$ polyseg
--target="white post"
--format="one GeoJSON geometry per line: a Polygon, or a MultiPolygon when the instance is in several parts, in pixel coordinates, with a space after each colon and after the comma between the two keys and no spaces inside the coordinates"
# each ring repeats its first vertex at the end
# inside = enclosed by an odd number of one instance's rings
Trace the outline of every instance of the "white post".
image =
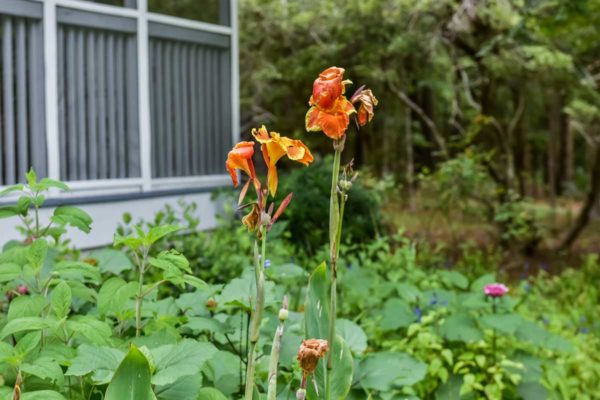
{"type": "Polygon", "coordinates": [[[57,50],[57,33],[56,4],[55,0],[45,0],[43,3],[44,64],[45,78],[45,111],[46,133],[47,149],[48,177],[54,179],[60,179],[59,129],[58,116],[58,101],[57,50]]]}
{"type": "Polygon", "coordinates": [[[238,21],[238,0],[230,0],[230,4],[231,44],[231,85],[232,97],[231,101],[232,111],[232,141],[234,145],[240,138],[240,103],[239,98],[240,94],[239,85],[239,47],[238,42],[239,38],[238,21]]]}
{"type": "Polygon", "coordinates": [[[138,0],[138,9],[139,13],[138,20],[138,34],[137,38],[138,50],[138,80],[139,114],[140,144],[141,175],[143,183],[142,187],[144,191],[150,190],[152,182],[151,159],[151,140],[150,109],[150,98],[149,87],[150,83],[149,72],[150,68],[149,61],[148,11],[147,4],[147,0],[138,0]]]}

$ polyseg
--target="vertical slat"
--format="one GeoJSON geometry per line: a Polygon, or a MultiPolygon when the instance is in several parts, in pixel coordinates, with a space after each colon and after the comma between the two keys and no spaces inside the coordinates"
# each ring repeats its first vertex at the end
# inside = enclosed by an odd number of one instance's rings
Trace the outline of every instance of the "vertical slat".
{"type": "Polygon", "coordinates": [[[225,160],[228,151],[232,146],[231,105],[231,82],[230,75],[231,64],[229,51],[221,51],[221,60],[220,69],[221,73],[220,77],[222,98],[221,105],[221,118],[222,124],[221,141],[222,145],[220,152],[221,159],[225,160]]]}
{"type": "Polygon", "coordinates": [[[108,90],[107,101],[108,131],[109,176],[112,179],[117,178],[117,144],[116,121],[115,80],[115,39],[113,34],[109,34],[107,38],[107,47],[105,55],[106,57],[107,86],[108,90]]]}
{"type": "Polygon", "coordinates": [[[154,160],[152,173],[152,177],[156,177],[158,172],[158,167],[159,147],[157,139],[158,135],[157,129],[158,119],[157,79],[156,71],[157,67],[157,45],[154,40],[150,40],[148,46],[150,67],[149,74],[151,84],[149,89],[150,89],[151,126],[152,136],[150,146],[151,144],[151,150],[152,160],[154,160]]]}
{"type": "MultiPolygon", "coordinates": [[[[129,177],[139,177],[141,173],[140,148],[139,135],[138,104],[137,81],[137,57],[126,57],[128,61],[127,64],[127,76],[126,80],[127,96],[127,144],[129,159],[127,172],[129,177]]],[[[127,54],[136,54],[136,41],[134,37],[127,38],[127,54]]]]}
{"type": "Polygon", "coordinates": [[[17,180],[23,179],[28,169],[29,165],[28,148],[29,148],[28,139],[28,125],[27,100],[28,94],[27,90],[26,45],[26,20],[20,17],[16,22],[16,67],[17,91],[16,89],[17,111],[17,180]]]}
{"type": "Polygon", "coordinates": [[[45,125],[44,120],[45,116],[44,109],[44,93],[42,89],[44,84],[43,65],[40,61],[40,56],[43,52],[40,42],[42,29],[40,23],[36,21],[30,21],[28,28],[28,90],[30,94],[29,99],[29,114],[31,126],[29,137],[30,139],[30,155],[31,163],[40,176],[47,176],[47,170],[46,141],[45,125]]]}
{"type": "Polygon", "coordinates": [[[207,95],[206,90],[205,68],[204,61],[206,52],[202,46],[199,46],[197,53],[198,81],[197,91],[198,95],[198,111],[197,116],[198,120],[199,132],[198,138],[199,144],[198,153],[200,174],[207,174],[207,159],[208,147],[206,142],[207,120],[206,99],[207,95]]]}
{"type": "Polygon", "coordinates": [[[3,21],[3,96],[4,118],[4,150],[5,172],[5,178],[4,183],[9,185],[15,183],[15,153],[14,132],[15,128],[14,115],[14,105],[13,101],[14,97],[13,66],[12,62],[13,58],[13,35],[12,18],[4,16],[3,21]]]}
{"type": "Polygon", "coordinates": [[[163,69],[163,50],[162,42],[158,40],[153,40],[154,70],[153,81],[154,93],[153,98],[154,102],[153,113],[155,124],[152,129],[153,131],[153,141],[152,145],[155,150],[154,158],[155,162],[154,175],[158,177],[165,177],[165,162],[166,156],[163,144],[162,137],[164,130],[163,126],[165,122],[164,92],[163,89],[164,76],[163,69]]]}
{"type": "Polygon", "coordinates": [[[215,95],[214,76],[213,66],[214,50],[212,49],[207,49],[207,56],[205,62],[206,68],[205,75],[206,77],[207,95],[211,97],[209,100],[207,97],[207,110],[208,114],[207,119],[208,123],[206,135],[207,147],[207,156],[208,168],[207,173],[212,174],[215,170],[215,163],[214,161],[215,157],[214,153],[215,131],[215,105],[213,96],[215,95]]]}
{"type": "Polygon", "coordinates": [[[76,35],[74,29],[70,28],[66,30],[66,50],[67,72],[65,78],[65,83],[67,90],[67,106],[66,110],[67,120],[67,136],[68,158],[67,171],[69,180],[75,180],[78,178],[77,171],[77,139],[76,108],[77,106],[75,85],[76,69],[76,53],[75,49],[76,43],[76,35]]]}
{"type": "Polygon", "coordinates": [[[97,73],[98,97],[98,141],[96,147],[98,155],[98,168],[99,172],[98,177],[101,179],[107,179],[109,175],[108,172],[108,155],[107,148],[108,144],[107,135],[107,109],[106,100],[107,96],[106,83],[106,35],[100,32],[98,36],[96,57],[98,70],[97,73]]]}
{"type": "MultiPolygon", "coordinates": [[[[4,123],[2,119],[3,115],[4,108],[3,104],[3,79],[3,65],[5,61],[3,47],[3,43],[1,43],[2,49],[0,49],[0,92],[2,92],[0,95],[0,145],[0,185],[5,184],[4,171],[4,165],[3,161],[4,157],[4,145],[3,141],[4,135],[3,131],[4,129],[4,123]]],[[[1,36],[4,28],[4,17],[0,16],[0,34],[1,36]]]]}
{"type": "Polygon", "coordinates": [[[165,176],[174,176],[173,159],[173,145],[174,141],[173,139],[174,135],[173,128],[173,102],[172,79],[172,72],[171,63],[173,56],[173,47],[172,43],[167,41],[168,42],[164,42],[165,46],[165,76],[164,74],[165,90],[166,106],[164,112],[166,123],[166,128],[163,132],[164,150],[166,155],[165,172],[165,176]]]}
{"type": "Polygon", "coordinates": [[[76,49],[77,61],[77,76],[76,80],[77,106],[77,132],[78,148],[77,157],[78,179],[83,180],[88,179],[87,164],[88,149],[87,146],[86,116],[85,68],[85,49],[84,45],[85,39],[85,30],[77,30],[77,45],[76,49]]]}
{"type": "Polygon", "coordinates": [[[67,138],[67,116],[66,112],[67,104],[67,95],[65,83],[65,74],[67,70],[65,60],[65,50],[66,42],[65,28],[61,25],[58,26],[57,43],[57,64],[58,98],[58,122],[60,165],[60,178],[64,180],[68,179],[67,164],[68,155],[67,138]]]}
{"type": "Polygon", "coordinates": [[[198,120],[197,115],[201,112],[198,108],[198,89],[197,91],[198,83],[197,66],[198,64],[196,54],[198,45],[190,45],[189,50],[190,74],[190,81],[189,85],[190,89],[190,137],[191,141],[190,150],[191,172],[192,175],[198,175],[200,172],[198,166],[199,157],[200,157],[198,142],[198,138],[199,134],[198,129],[198,120]]]}
{"type": "Polygon", "coordinates": [[[121,35],[117,36],[115,41],[116,51],[116,101],[117,133],[118,177],[122,178],[126,178],[126,162],[128,155],[126,147],[125,128],[125,113],[124,90],[125,86],[124,71],[124,65],[125,61],[124,56],[124,39],[121,35]]]}
{"type": "Polygon", "coordinates": [[[95,31],[88,31],[86,44],[87,62],[86,66],[87,74],[87,128],[89,141],[87,150],[88,164],[88,179],[98,179],[98,156],[97,145],[98,141],[97,126],[97,101],[98,95],[96,87],[96,81],[97,77],[96,70],[96,35],[95,31]]]}
{"type": "Polygon", "coordinates": [[[182,94],[181,85],[181,74],[179,68],[181,61],[181,47],[180,43],[174,42],[174,54],[172,60],[173,66],[172,75],[174,91],[174,113],[173,113],[175,125],[174,135],[175,137],[174,155],[175,161],[175,176],[182,176],[182,143],[183,135],[181,115],[182,102],[181,92],[182,94]]]}
{"type": "Polygon", "coordinates": [[[190,176],[190,161],[189,152],[191,147],[190,138],[190,134],[188,116],[189,114],[188,109],[190,105],[189,92],[189,77],[188,52],[189,44],[182,44],[181,49],[180,70],[181,92],[182,100],[180,117],[182,121],[182,132],[181,139],[182,145],[179,157],[181,157],[183,166],[182,171],[182,175],[186,176],[190,176]]]}

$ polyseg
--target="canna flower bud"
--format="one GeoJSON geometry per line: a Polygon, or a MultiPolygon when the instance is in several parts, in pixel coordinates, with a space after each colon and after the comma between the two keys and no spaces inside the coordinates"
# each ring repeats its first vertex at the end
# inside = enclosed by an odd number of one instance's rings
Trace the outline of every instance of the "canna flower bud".
{"type": "Polygon", "coordinates": [[[283,309],[283,308],[279,310],[279,312],[278,317],[280,321],[284,321],[288,319],[289,313],[287,309],[283,309]]]}

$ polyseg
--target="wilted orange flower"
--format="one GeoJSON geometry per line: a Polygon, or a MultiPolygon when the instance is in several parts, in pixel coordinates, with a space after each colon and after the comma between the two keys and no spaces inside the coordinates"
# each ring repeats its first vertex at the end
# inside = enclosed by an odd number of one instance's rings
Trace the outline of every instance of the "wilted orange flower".
{"type": "Polygon", "coordinates": [[[303,341],[298,351],[297,358],[305,376],[314,372],[320,359],[324,357],[325,353],[329,350],[329,345],[327,340],[319,339],[309,339],[303,341]]]}
{"type": "Polygon", "coordinates": [[[226,168],[230,175],[234,186],[238,186],[238,179],[236,171],[237,169],[244,171],[252,180],[256,179],[252,158],[254,154],[254,143],[252,142],[242,141],[244,142],[237,143],[234,147],[228,154],[226,164],[226,168]]]}
{"type": "Polygon", "coordinates": [[[344,69],[336,67],[330,67],[321,73],[315,81],[313,85],[313,92],[309,101],[310,108],[307,113],[305,119],[306,131],[322,131],[329,137],[333,139],[340,139],[344,135],[349,123],[349,116],[356,111],[351,103],[344,97],[345,85],[352,82],[343,79],[344,69]]]}
{"type": "Polygon", "coordinates": [[[260,210],[257,204],[253,202],[250,212],[242,218],[242,223],[247,226],[249,232],[250,231],[251,232],[255,230],[258,225],[260,221],[260,210]]]}
{"type": "Polygon", "coordinates": [[[310,164],[314,159],[308,147],[301,141],[282,136],[276,132],[268,132],[264,125],[257,129],[253,129],[252,134],[257,141],[261,144],[261,148],[265,162],[268,168],[268,188],[273,197],[276,192],[278,184],[278,175],[276,165],[279,160],[285,155],[290,159],[306,165],[310,164]]]}
{"type": "Polygon", "coordinates": [[[374,107],[378,105],[378,101],[370,89],[363,89],[361,88],[353,95],[350,101],[354,104],[359,103],[358,116],[358,122],[360,126],[364,126],[371,121],[374,115],[374,107]]]}

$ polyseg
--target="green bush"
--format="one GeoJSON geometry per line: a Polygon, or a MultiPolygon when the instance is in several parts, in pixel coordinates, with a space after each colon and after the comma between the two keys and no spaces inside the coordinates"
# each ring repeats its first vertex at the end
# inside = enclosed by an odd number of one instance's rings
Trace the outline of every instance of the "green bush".
{"type": "MultiPolygon", "coordinates": [[[[323,244],[328,242],[329,199],[331,184],[332,160],[330,156],[312,163],[310,169],[302,168],[293,170],[286,179],[281,179],[283,183],[278,191],[281,195],[294,192],[294,198],[283,218],[287,221],[292,243],[297,247],[302,248],[310,254],[314,254],[323,244]]],[[[342,238],[343,242],[363,243],[373,239],[381,228],[382,222],[380,211],[381,198],[374,188],[366,187],[363,179],[359,176],[350,190],[344,217],[342,238]]]]}

